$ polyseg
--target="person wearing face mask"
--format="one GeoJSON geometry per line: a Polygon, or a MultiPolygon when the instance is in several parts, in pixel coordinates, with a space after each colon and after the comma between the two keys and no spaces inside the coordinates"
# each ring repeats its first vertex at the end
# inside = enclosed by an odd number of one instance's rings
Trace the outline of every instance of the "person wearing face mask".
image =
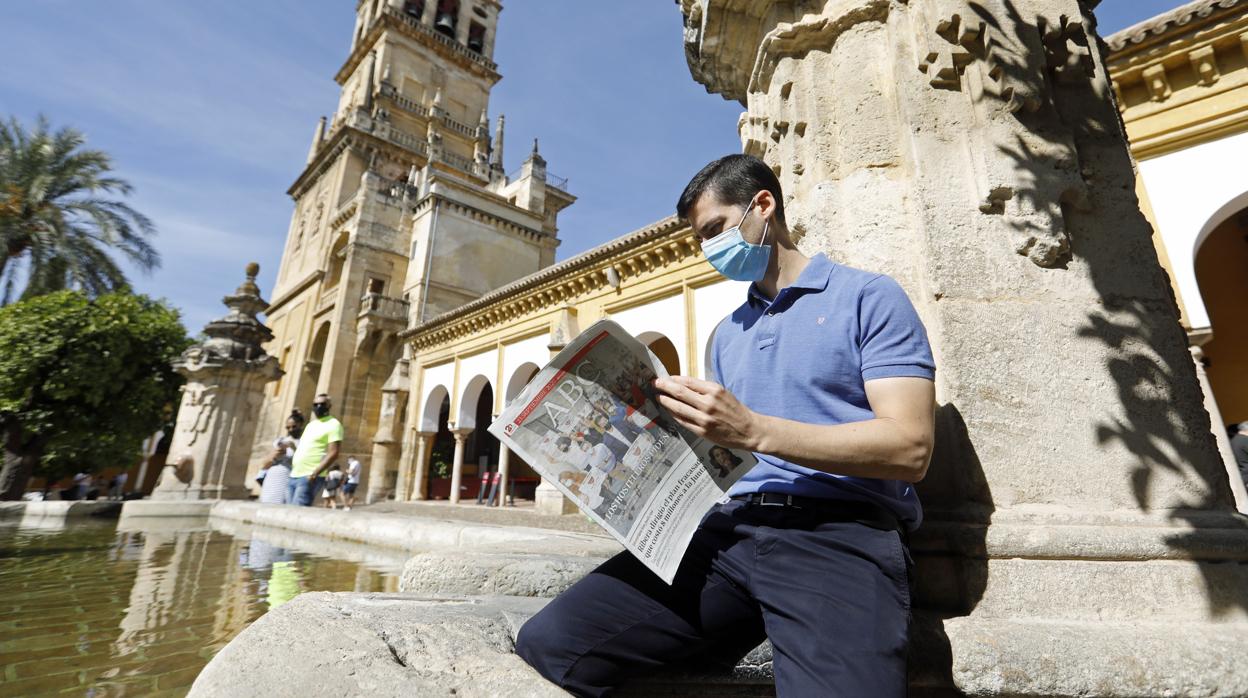
{"type": "Polygon", "coordinates": [[[301,506],[311,506],[318,492],[324,485],[324,475],[337,459],[345,432],[340,421],[330,415],[331,401],[327,394],[319,394],[314,399],[312,408],[313,417],[304,428],[293,456],[288,491],[288,503],[301,506]]]}
{"type": "Polygon", "coordinates": [[[926,474],[934,439],[934,362],[923,325],[901,287],[887,276],[834,263],[822,254],[807,256],[796,247],[787,228],[780,182],[762,159],[734,154],[710,163],[692,179],[678,200],[677,212],[700,238],[707,261],[726,278],[749,283],[742,302],[714,331],[709,352],[709,381],[680,376],[653,381],[661,403],[685,429],[722,447],[753,451],[759,462],[729,490],[730,499],[707,512],[670,587],[627,552],[614,557],[559,596],[521,628],[516,652],[548,679],[578,696],[602,695],[642,673],[698,657],[728,669],[765,638],[772,642],[778,696],[905,696],[911,563],[904,539],[923,519],[914,484],[926,474]]]}
{"type": "Polygon", "coordinates": [[[298,409],[292,411],[285,424],[285,434],[274,441],[274,450],[269,460],[263,467],[264,476],[261,482],[261,493],[259,499],[260,503],[281,504],[290,503],[287,498],[292,461],[306,420],[298,409]]]}

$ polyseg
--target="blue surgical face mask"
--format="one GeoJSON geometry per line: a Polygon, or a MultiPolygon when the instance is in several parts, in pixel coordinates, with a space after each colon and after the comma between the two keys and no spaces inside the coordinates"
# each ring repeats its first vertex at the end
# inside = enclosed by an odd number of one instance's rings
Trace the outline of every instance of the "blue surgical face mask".
{"type": "Polygon", "coordinates": [[[739,228],[754,206],[753,200],[738,225],[731,228],[708,240],[702,242],[701,247],[709,263],[726,278],[739,281],[757,281],[763,278],[767,270],[771,249],[765,242],[770,221],[766,221],[760,244],[752,244],[744,241],[739,228]]]}

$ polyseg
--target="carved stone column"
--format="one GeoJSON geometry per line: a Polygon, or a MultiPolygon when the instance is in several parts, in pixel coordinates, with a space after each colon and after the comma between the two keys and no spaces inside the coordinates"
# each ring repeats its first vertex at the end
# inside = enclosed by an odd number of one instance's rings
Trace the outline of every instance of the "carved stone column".
{"type": "MultiPolygon", "coordinates": [[[[579,334],[580,330],[576,307],[566,303],[552,322],[548,348],[552,359],[579,334]]],[[[549,515],[571,514],[578,511],[578,507],[559,490],[543,476],[535,491],[535,510],[539,513],[549,515]]]]}
{"type": "Polygon", "coordinates": [[[930,475],[919,487],[928,519],[912,541],[918,562],[913,686],[985,694],[1183,694],[1248,692],[1248,607],[1248,530],[1237,516],[1173,299],[1134,193],[1134,173],[1090,12],[1077,0],[811,0],[807,2],[682,0],[687,58],[695,80],[746,107],[738,123],[744,151],[764,158],[782,179],[788,225],[806,253],[824,252],[835,261],[891,275],[905,287],[928,328],[938,367],[938,444],[930,475]]]}
{"type": "Polygon", "coordinates": [[[453,504],[460,502],[460,491],[464,461],[464,454],[467,436],[473,432],[472,428],[450,430],[456,443],[453,460],[453,466],[450,487],[449,501],[453,504]]]}
{"type": "Polygon", "coordinates": [[[173,365],[186,378],[168,459],[180,466],[166,466],[151,497],[155,500],[192,500],[246,498],[249,493],[246,484],[250,448],[255,432],[255,415],[261,400],[264,385],[282,375],[277,358],[266,354],[261,345],[273,337],[272,332],[255,318],[268,304],[260,296],[255,281],[260,266],[252,262],[246,269],[247,279],[223,302],[231,309],[228,314],[207,324],[202,333],[209,338],[187,349],[173,365]]]}
{"type": "Polygon", "coordinates": [[[367,489],[366,502],[381,501],[402,491],[398,484],[399,474],[397,470],[400,452],[400,444],[396,431],[402,428],[397,424],[398,408],[407,397],[407,388],[409,381],[407,359],[399,359],[383,387],[378,420],[378,429],[373,439],[372,457],[365,474],[363,485],[367,489]]]}

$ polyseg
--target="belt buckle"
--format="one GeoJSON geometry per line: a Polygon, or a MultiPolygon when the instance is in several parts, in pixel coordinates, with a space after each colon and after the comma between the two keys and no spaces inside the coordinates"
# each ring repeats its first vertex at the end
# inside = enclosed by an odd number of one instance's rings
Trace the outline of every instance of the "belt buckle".
{"type": "Polygon", "coordinates": [[[761,493],[757,496],[756,503],[759,506],[773,506],[778,507],[793,506],[793,499],[792,495],[781,495],[784,497],[783,501],[766,501],[766,493],[761,493]]]}

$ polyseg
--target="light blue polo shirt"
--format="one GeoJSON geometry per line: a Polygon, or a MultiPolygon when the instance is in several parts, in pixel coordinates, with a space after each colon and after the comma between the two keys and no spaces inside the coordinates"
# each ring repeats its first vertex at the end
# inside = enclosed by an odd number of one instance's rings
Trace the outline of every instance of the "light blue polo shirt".
{"type": "MultiPolygon", "coordinates": [[[[795,283],[779,291],[775,300],[769,300],[751,283],[746,302],[720,323],[712,338],[711,373],[747,407],[759,413],[807,423],[836,424],[873,419],[863,383],[871,379],[905,376],[934,379],[935,366],[924,327],[902,288],[892,278],[835,264],[820,253],[812,258],[795,283]]],[[[902,481],[851,477],[824,473],[763,454],[756,454],[760,462],[730,489],[729,495],[768,492],[832,499],[867,500],[888,507],[912,531],[922,521],[922,510],[913,485],[902,481]]]]}

